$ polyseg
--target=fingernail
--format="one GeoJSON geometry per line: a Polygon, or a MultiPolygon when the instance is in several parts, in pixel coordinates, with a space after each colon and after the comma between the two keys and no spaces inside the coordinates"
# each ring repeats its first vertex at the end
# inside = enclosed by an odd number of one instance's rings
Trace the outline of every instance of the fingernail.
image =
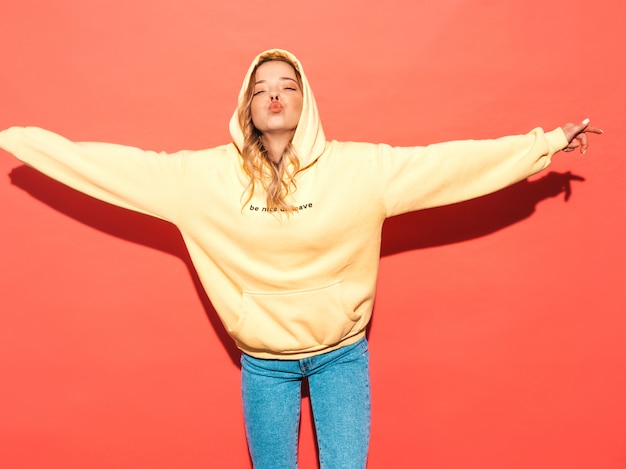
{"type": "Polygon", "coordinates": [[[590,121],[590,119],[588,118],[585,119],[581,122],[585,125],[587,125],[590,121]]]}

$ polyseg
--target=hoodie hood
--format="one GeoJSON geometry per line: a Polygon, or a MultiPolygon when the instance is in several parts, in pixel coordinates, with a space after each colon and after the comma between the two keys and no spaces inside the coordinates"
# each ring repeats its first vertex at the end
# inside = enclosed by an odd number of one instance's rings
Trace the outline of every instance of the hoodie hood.
{"type": "Polygon", "coordinates": [[[314,162],[324,151],[326,143],[315,100],[307,78],[300,62],[294,55],[287,51],[279,49],[272,49],[263,52],[255,57],[247,72],[238,96],[238,105],[230,121],[229,128],[233,141],[240,153],[243,147],[244,139],[242,130],[239,124],[237,109],[245,98],[246,89],[255,68],[262,58],[267,54],[273,52],[278,52],[286,55],[297,67],[302,79],[303,103],[302,112],[292,142],[300,161],[300,167],[305,168],[314,162]]]}

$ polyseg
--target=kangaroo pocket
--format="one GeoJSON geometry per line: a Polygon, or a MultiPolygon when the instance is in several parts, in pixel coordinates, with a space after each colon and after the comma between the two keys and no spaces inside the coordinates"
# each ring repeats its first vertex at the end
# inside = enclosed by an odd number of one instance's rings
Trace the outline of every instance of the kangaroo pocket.
{"type": "Polygon", "coordinates": [[[243,292],[241,317],[231,334],[238,341],[251,349],[284,352],[308,351],[339,343],[353,328],[358,318],[355,313],[349,310],[344,302],[340,282],[329,286],[310,290],[303,290],[275,293],[243,292]]]}

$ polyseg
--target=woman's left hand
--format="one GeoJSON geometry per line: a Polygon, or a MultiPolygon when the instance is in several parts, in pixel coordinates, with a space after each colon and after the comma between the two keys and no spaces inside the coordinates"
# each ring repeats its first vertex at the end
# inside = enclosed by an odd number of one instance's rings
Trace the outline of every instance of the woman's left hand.
{"type": "Polygon", "coordinates": [[[585,154],[588,148],[588,142],[587,133],[601,134],[604,132],[600,129],[595,127],[589,126],[589,119],[586,119],[579,124],[569,123],[562,126],[561,127],[565,134],[569,143],[562,151],[570,152],[579,147],[581,154],[585,154]]]}

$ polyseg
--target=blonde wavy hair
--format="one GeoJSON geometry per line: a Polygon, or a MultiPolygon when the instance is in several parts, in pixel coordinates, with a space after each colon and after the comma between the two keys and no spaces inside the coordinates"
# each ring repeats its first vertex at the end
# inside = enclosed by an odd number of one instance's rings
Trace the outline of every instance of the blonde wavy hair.
{"type": "Polygon", "coordinates": [[[243,205],[244,206],[251,200],[258,183],[266,191],[266,207],[288,212],[295,208],[285,200],[296,189],[295,176],[300,169],[300,162],[294,146],[291,142],[287,145],[280,161],[276,163],[271,160],[261,140],[261,133],[252,123],[251,103],[253,98],[255,74],[259,66],[266,62],[276,60],[286,62],[294,69],[299,86],[302,91],[302,78],[297,65],[287,55],[277,51],[273,51],[261,56],[251,75],[243,98],[238,108],[238,121],[244,137],[243,147],[241,153],[243,160],[243,168],[251,180],[243,193],[248,195],[243,205]]]}

